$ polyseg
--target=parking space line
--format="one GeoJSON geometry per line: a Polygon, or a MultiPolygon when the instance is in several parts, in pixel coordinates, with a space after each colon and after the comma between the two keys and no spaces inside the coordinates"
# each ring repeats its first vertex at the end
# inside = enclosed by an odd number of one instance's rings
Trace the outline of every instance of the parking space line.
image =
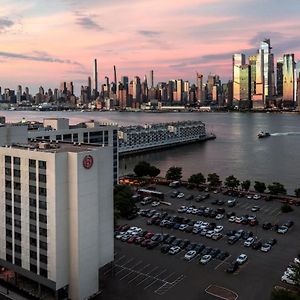
{"type": "Polygon", "coordinates": [[[132,269],[132,271],[131,271],[125,275],[121,278],[119,279],[122,280],[133,273],[135,270],[133,269],[142,263],[142,261],[139,261],[138,263],[131,267],[132,269]]]}
{"type": "Polygon", "coordinates": [[[124,255],[122,256],[116,260],[114,260],[114,264],[115,263],[121,260],[127,256],[124,255]]]}
{"type": "Polygon", "coordinates": [[[148,285],[143,289],[145,290],[157,282],[157,280],[152,281],[149,285],[148,285]]]}
{"type": "Polygon", "coordinates": [[[268,213],[269,212],[271,208],[269,207],[263,211],[266,213],[268,213]]]}
{"type": "Polygon", "coordinates": [[[278,210],[280,209],[278,208],[276,208],[269,213],[272,215],[278,210]]]}
{"type": "Polygon", "coordinates": [[[148,279],[152,277],[151,274],[149,277],[149,274],[153,272],[155,270],[159,268],[160,267],[156,267],[154,268],[149,272],[146,274],[143,275],[146,277],[146,278],[139,282],[137,285],[138,286],[148,279]]]}
{"type": "Polygon", "coordinates": [[[168,277],[169,279],[173,274],[174,276],[175,272],[173,272],[166,277],[167,278],[162,279],[162,281],[166,281],[168,277]]]}
{"type": "Polygon", "coordinates": [[[140,272],[142,272],[142,270],[143,270],[150,266],[150,264],[147,264],[147,265],[142,268],[143,269],[141,269],[137,271],[141,273],[139,274],[137,275],[132,279],[127,283],[130,283],[136,280],[138,277],[144,275],[140,272]]]}
{"type": "Polygon", "coordinates": [[[216,271],[219,267],[225,263],[227,263],[227,260],[231,257],[233,256],[231,255],[229,255],[225,260],[220,262],[215,268],[216,271]]]}

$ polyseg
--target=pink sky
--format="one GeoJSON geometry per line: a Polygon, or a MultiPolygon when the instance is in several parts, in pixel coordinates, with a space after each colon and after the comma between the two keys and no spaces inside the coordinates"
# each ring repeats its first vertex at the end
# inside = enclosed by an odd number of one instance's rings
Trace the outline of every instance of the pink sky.
{"type": "Polygon", "coordinates": [[[0,30],[1,40],[0,63],[0,86],[14,88],[19,84],[36,89],[40,85],[52,88],[58,86],[60,80],[73,81],[77,87],[85,83],[92,70],[92,60],[98,58],[100,82],[104,80],[105,75],[112,76],[113,65],[117,66],[118,76],[127,75],[131,77],[135,75],[142,77],[152,69],[155,71],[155,82],[179,78],[193,81],[197,71],[205,74],[218,73],[225,81],[231,77],[231,54],[237,52],[255,53],[255,49],[259,46],[259,40],[270,36],[276,56],[292,52],[300,57],[299,47],[300,21],[298,15],[300,4],[299,0],[287,0],[283,3],[271,0],[191,0],[187,1],[177,0],[112,0],[108,1],[98,0],[2,0],[0,10],[0,30]]]}

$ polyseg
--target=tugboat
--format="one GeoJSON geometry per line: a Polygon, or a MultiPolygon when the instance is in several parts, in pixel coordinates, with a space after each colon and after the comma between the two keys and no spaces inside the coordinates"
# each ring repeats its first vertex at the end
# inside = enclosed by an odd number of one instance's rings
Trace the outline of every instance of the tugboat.
{"type": "Polygon", "coordinates": [[[257,138],[263,138],[270,137],[271,136],[269,132],[265,132],[261,131],[262,132],[259,132],[257,136],[259,137],[257,138]]]}

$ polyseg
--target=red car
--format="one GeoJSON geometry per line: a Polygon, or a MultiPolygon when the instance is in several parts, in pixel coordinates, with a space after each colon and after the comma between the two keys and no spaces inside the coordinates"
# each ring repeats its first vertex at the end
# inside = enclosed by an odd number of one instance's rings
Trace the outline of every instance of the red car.
{"type": "Polygon", "coordinates": [[[145,239],[151,239],[151,238],[154,234],[155,233],[149,232],[145,235],[145,239]]]}
{"type": "Polygon", "coordinates": [[[134,240],[135,245],[136,243],[137,245],[142,243],[145,239],[144,237],[136,237],[135,242],[134,240]]]}
{"type": "Polygon", "coordinates": [[[152,241],[150,239],[146,239],[140,243],[141,247],[147,247],[147,245],[152,241]]]}
{"type": "Polygon", "coordinates": [[[130,237],[127,241],[127,243],[131,244],[134,243],[137,237],[135,236],[130,237]]]}

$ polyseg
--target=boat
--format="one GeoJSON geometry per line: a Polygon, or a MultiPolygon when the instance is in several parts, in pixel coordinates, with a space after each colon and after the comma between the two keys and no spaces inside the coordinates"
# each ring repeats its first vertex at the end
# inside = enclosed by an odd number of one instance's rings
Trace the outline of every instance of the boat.
{"type": "Polygon", "coordinates": [[[268,132],[264,132],[262,131],[258,133],[258,138],[264,138],[269,137],[272,135],[268,132]]]}

